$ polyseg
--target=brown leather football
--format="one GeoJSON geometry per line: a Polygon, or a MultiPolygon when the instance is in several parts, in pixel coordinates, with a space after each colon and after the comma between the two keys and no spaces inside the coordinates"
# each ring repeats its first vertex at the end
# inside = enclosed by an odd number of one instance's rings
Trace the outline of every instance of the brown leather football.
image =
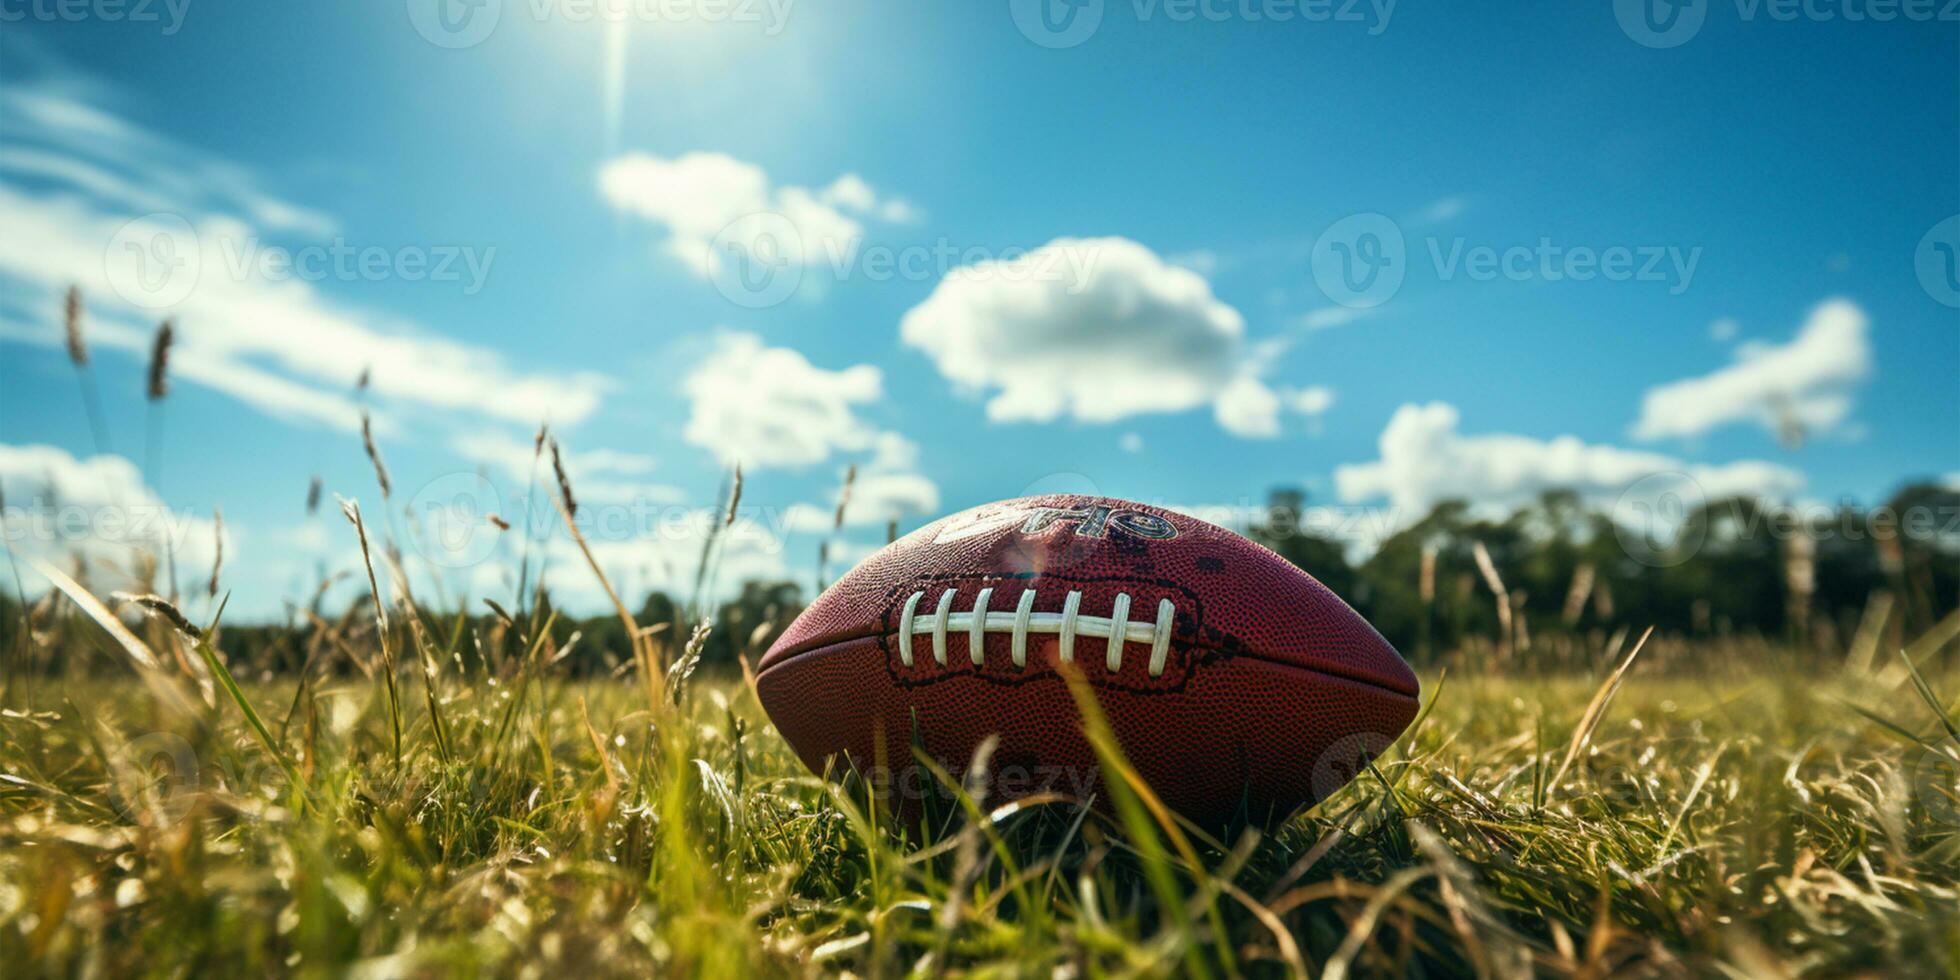
{"type": "Polygon", "coordinates": [[[988,734],[1000,736],[987,778],[990,804],[1046,790],[1083,798],[1102,797],[1096,758],[1058,662],[1070,662],[1091,686],[1127,758],[1165,803],[1197,823],[1268,822],[1326,797],[1396,739],[1417,712],[1418,680],[1390,644],[1338,596],[1280,556],[1236,533],[1173,511],[1109,498],[1057,494],[994,503],[929,524],[870,556],[816,599],[768,651],[758,667],[759,697],[777,728],[813,772],[854,770],[874,780],[901,812],[945,791],[913,761],[914,743],[957,777],[988,734]]]}

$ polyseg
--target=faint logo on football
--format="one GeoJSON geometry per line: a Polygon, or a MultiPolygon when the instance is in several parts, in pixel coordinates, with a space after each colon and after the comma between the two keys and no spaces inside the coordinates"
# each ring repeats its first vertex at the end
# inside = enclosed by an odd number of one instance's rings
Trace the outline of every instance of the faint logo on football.
{"type": "Polygon", "coordinates": [[[1371,309],[1387,302],[1398,292],[1406,276],[1407,256],[1406,242],[1400,226],[1386,215],[1371,212],[1352,215],[1335,223],[1318,237],[1311,252],[1312,271],[1316,283],[1326,297],[1338,305],[1354,309],[1371,309]]]}
{"type": "Polygon", "coordinates": [[[1644,46],[1657,49],[1673,48],[1686,43],[1697,35],[1705,22],[1708,10],[1708,0],[1614,0],[1614,13],[1621,29],[1630,39],[1644,46]]]}
{"type": "Polygon", "coordinates": [[[1915,271],[1922,287],[1934,300],[1948,307],[1960,308],[1960,215],[1954,215],[1936,224],[1920,240],[1915,253],[1915,271]]]}
{"type": "Polygon", "coordinates": [[[1024,36],[1037,45],[1052,49],[1072,48],[1085,42],[1098,31],[1104,12],[1104,0],[1009,0],[1010,13],[1017,27],[1024,36]]]}
{"type": "Polygon", "coordinates": [[[201,270],[201,251],[199,237],[188,221],[177,214],[155,213],[124,223],[113,236],[104,251],[104,270],[113,290],[124,299],[140,308],[157,309],[175,306],[188,298],[199,281],[201,270]]]}
{"type": "Polygon", "coordinates": [[[486,40],[496,28],[501,19],[503,0],[406,0],[409,17],[414,28],[424,39],[437,46],[450,49],[462,49],[476,46],[486,40]]]}
{"type": "Polygon", "coordinates": [[[1316,758],[1310,776],[1314,799],[1324,800],[1356,778],[1369,767],[1373,760],[1395,743],[1395,738],[1384,733],[1363,731],[1354,733],[1337,740],[1316,758]]]}

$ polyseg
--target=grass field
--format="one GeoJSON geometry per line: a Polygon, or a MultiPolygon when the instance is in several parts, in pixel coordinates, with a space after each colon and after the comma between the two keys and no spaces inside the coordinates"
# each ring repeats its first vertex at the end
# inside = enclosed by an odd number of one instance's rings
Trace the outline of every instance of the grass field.
{"type": "MultiPolygon", "coordinates": [[[[136,678],[14,675],[0,720],[0,957],[8,977],[103,975],[613,976],[671,974],[1361,975],[1939,975],[1960,971],[1960,827],[1951,726],[1934,692],[1897,658],[1861,675],[1796,667],[1762,645],[1705,646],[1700,669],[1644,672],[1639,658],[1616,689],[1609,660],[1590,676],[1507,680],[1472,672],[1424,677],[1428,712],[1377,769],[1284,827],[1222,839],[1156,821],[1119,782],[1114,818],[1061,801],[966,812],[921,833],[883,824],[850,793],[810,777],[777,737],[740,676],[667,684],[563,678],[542,639],[496,669],[466,669],[422,637],[421,654],[371,648],[364,660],[419,659],[423,667],[231,686],[230,676],[195,637],[154,622],[134,644],[160,660],[136,678]]],[[[116,647],[79,615],[46,641],[116,647]]]]}

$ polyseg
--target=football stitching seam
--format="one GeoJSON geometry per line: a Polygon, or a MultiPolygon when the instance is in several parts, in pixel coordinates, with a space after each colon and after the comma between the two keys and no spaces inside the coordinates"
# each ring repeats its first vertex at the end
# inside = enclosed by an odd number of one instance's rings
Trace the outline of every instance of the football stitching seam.
{"type": "Polygon", "coordinates": [[[912,640],[924,632],[932,637],[933,659],[941,666],[947,666],[947,635],[954,630],[967,633],[969,658],[975,667],[984,665],[985,633],[1005,633],[1011,635],[1011,659],[1017,668],[1026,668],[1026,643],[1029,632],[1058,634],[1059,660],[1072,664],[1076,637],[1107,638],[1105,665],[1110,673],[1120,672],[1126,646],[1131,642],[1150,644],[1149,675],[1154,678],[1163,675],[1177,606],[1168,597],[1160,598],[1155,622],[1129,623],[1130,593],[1116,593],[1110,617],[1080,614],[1081,590],[1069,590],[1061,613],[1033,613],[1037,589],[1024,587],[1014,612],[991,609],[992,586],[979,590],[972,609],[962,614],[950,611],[958,588],[946,588],[940,595],[929,630],[918,629],[917,608],[927,592],[917,589],[906,600],[894,638],[903,666],[913,667],[912,640]]]}

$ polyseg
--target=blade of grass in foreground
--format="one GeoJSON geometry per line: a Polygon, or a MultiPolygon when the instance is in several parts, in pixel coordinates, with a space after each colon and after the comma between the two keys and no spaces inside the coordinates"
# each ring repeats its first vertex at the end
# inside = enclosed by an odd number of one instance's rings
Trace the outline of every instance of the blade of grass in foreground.
{"type": "Polygon", "coordinates": [[[281,766],[296,785],[300,782],[297,769],[279,748],[276,741],[258,713],[243,693],[232,674],[208,643],[205,632],[190,622],[170,603],[156,595],[127,596],[128,601],[132,602],[164,620],[189,639],[202,660],[235,704],[266,750],[281,766]]]}
{"type": "MultiPolygon", "coordinates": [[[[1084,731],[1107,775],[1103,782],[1123,824],[1139,854],[1145,875],[1162,911],[1183,937],[1184,966],[1191,976],[1209,977],[1210,973],[1196,941],[1190,941],[1194,931],[1175,880],[1169,857],[1156,833],[1159,825],[1195,874],[1203,874],[1203,866],[1167,809],[1129,765],[1089,683],[1074,665],[1065,661],[1056,663],[1081,713],[1084,731]]],[[[1225,934],[1215,902],[1208,905],[1213,930],[1225,934]]],[[[1237,972],[1232,969],[1229,950],[1221,945],[1212,948],[1225,962],[1228,972],[1237,972]]]]}

